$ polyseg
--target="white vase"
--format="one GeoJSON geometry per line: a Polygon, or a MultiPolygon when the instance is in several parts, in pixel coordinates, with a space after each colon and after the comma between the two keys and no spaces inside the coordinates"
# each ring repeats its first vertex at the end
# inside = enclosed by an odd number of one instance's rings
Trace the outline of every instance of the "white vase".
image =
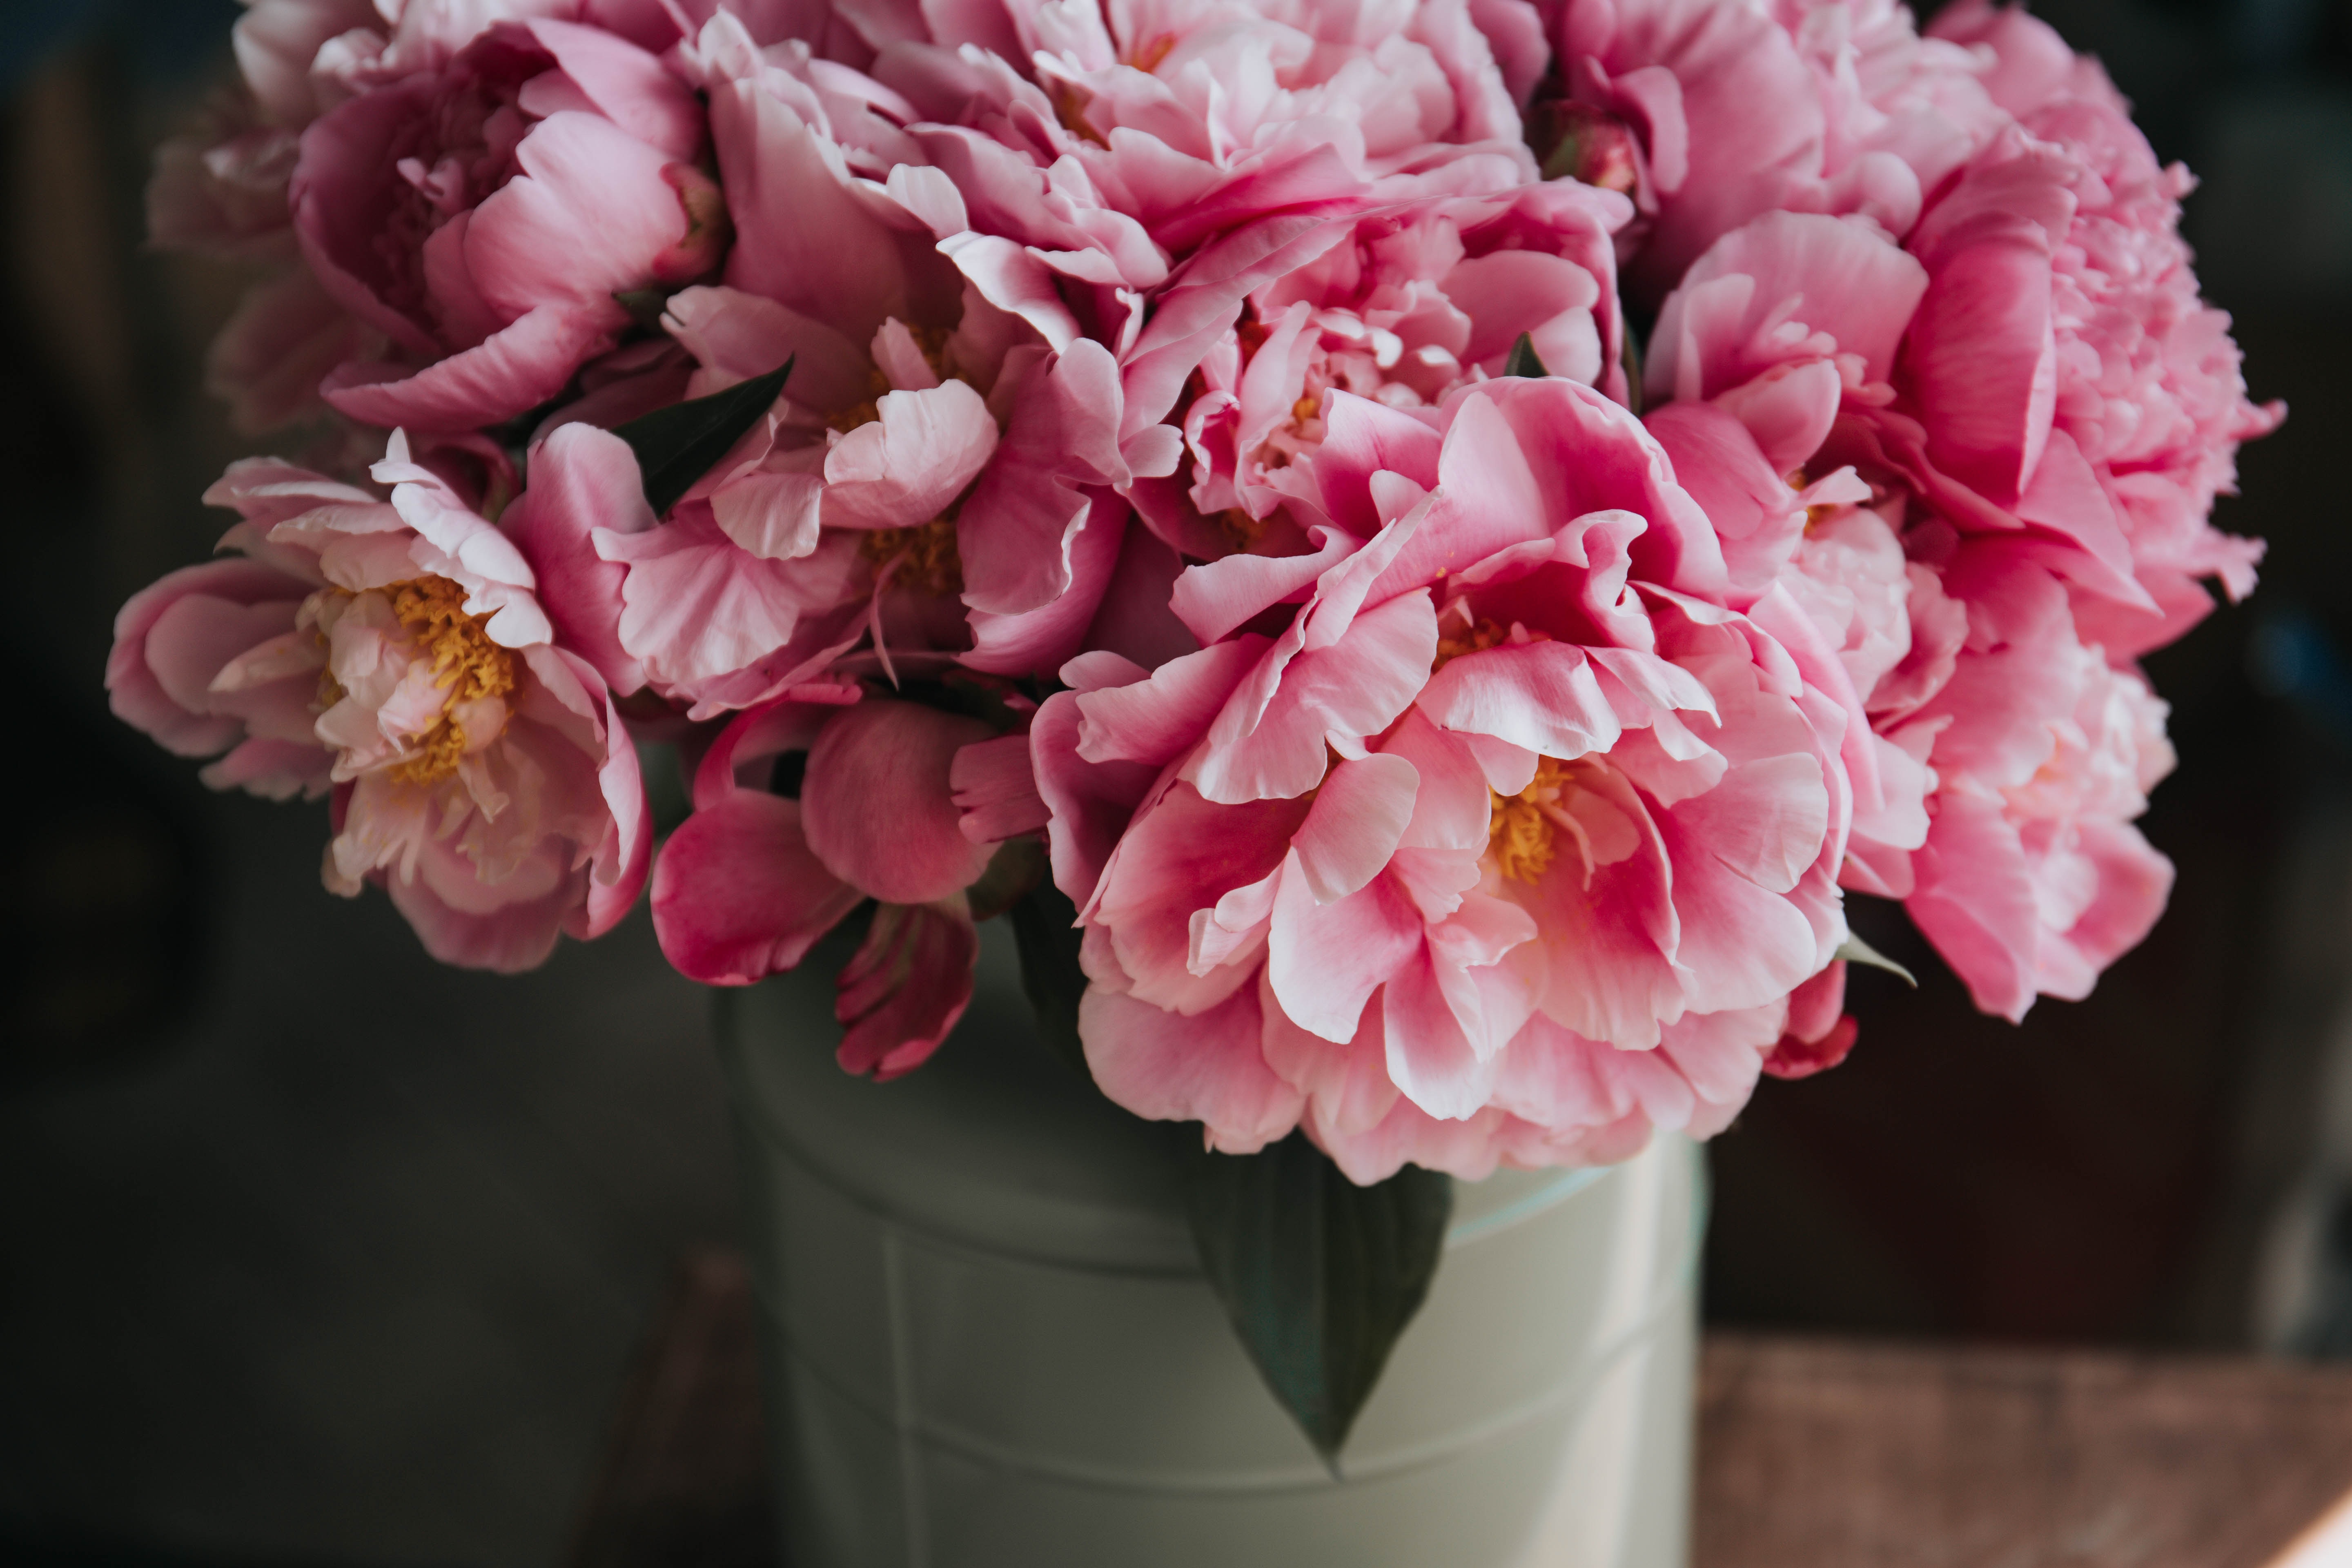
{"type": "Polygon", "coordinates": [[[1686,1560],[1701,1168],[1688,1142],[1664,1139],[1630,1163],[1601,1172],[1516,1173],[1459,1184],[1444,1256],[1423,1310],[1405,1332],[1331,1477],[1260,1380],[1196,1263],[1167,1140],[1182,1131],[1130,1118],[1103,1099],[1037,1040],[1005,922],[991,921],[970,1014],[929,1065],[887,1086],[850,1078],[833,1064],[832,965],[819,961],[724,1000],[719,1034],[737,1110],[785,1563],[798,1568],[1680,1568],[1686,1560]]]}

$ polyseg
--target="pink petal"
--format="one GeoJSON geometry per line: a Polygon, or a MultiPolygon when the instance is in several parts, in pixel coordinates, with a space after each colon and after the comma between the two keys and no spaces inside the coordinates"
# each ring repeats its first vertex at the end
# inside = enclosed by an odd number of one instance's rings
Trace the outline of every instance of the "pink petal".
{"type": "Polygon", "coordinates": [[[362,423],[433,431],[468,430],[497,423],[526,412],[561,394],[583,363],[611,347],[625,320],[614,310],[557,302],[533,309],[479,344],[411,373],[404,366],[346,363],[330,376],[320,390],[333,408],[362,423]]]}
{"type": "Polygon", "coordinates": [[[1500,1054],[1482,1057],[1474,1047],[1447,1000],[1426,952],[1403,964],[1385,984],[1381,1006],[1389,1075],[1405,1097],[1428,1114],[1443,1120],[1465,1120],[1478,1113],[1489,1100],[1501,1068],[1500,1054]]]}
{"type": "Polygon", "coordinates": [[[975,843],[991,844],[1044,828],[1051,816],[1038,790],[1030,754],[1030,736],[1012,733],[967,745],[956,753],[949,773],[963,834],[975,843]]]}
{"type": "Polygon", "coordinates": [[[1918,881],[1905,909],[1969,988],[1973,1000],[1981,1010],[2020,1021],[2035,999],[2034,972],[2041,924],[2035,891],[2016,828],[2004,819],[1998,805],[1949,792],[1938,797],[1927,844],[1915,858],[1918,881]]]}
{"type": "Polygon", "coordinates": [[[964,837],[950,782],[953,760],[960,748],[992,737],[990,726],[972,719],[904,701],[871,699],[846,710],[826,725],[811,750],[801,800],[809,847],[835,875],[887,903],[928,904],[958,893],[979,878],[992,850],[964,837]]]}
{"type": "Polygon", "coordinates": [[[1596,679],[1584,650],[1568,644],[1548,641],[1502,646],[1453,658],[1432,677],[1415,704],[1421,712],[1446,730],[1490,735],[1544,755],[1569,760],[1614,746],[1622,728],[1596,679]]]}
{"type": "MultiPolygon", "coordinates": [[[[557,66],[586,102],[632,137],[656,149],[673,161],[692,161],[704,142],[702,113],[691,89],[664,68],[655,55],[601,27],[542,19],[523,23],[532,38],[554,57],[557,66]]],[[[541,82],[544,77],[526,85],[525,96],[541,82]]]]}
{"type": "Polygon", "coordinates": [[[1328,903],[1361,889],[1388,864],[1412,817],[1420,777],[1412,763],[1401,755],[1376,753],[1360,759],[1339,761],[1327,773],[1303,822],[1292,841],[1301,874],[1318,902],[1328,903]]]}
{"type": "Polygon", "coordinates": [[[1090,1072],[1106,1095],[1135,1114],[1156,1120],[1202,1121],[1212,1148],[1233,1153],[1255,1152],[1296,1127],[1303,1102],[1298,1093],[1268,1068],[1260,1047],[1261,1023],[1255,987],[1244,986],[1210,1012],[1185,1017],[1095,984],[1080,1003],[1079,1026],[1090,1072]]]}
{"type": "Polygon", "coordinates": [[[1287,866],[1277,890],[1267,953],[1267,975],[1286,1014],[1306,1029],[1335,1041],[1352,1038],[1371,993],[1422,947],[1423,921],[1415,908],[1388,879],[1378,879],[1359,891],[1328,904],[1318,904],[1303,875],[1287,866]]]}
{"type": "Polygon", "coordinates": [[[621,645],[619,631],[627,567],[599,556],[593,535],[599,528],[621,534],[637,534],[654,527],[634,453],[620,438],[586,424],[558,426],[531,453],[530,485],[499,521],[521,552],[536,579],[538,595],[560,642],[587,658],[615,692],[625,695],[645,685],[644,668],[621,645]]]}
{"type": "Polygon", "coordinates": [[[824,521],[835,526],[870,528],[914,527],[936,519],[982,469],[997,446],[997,426],[978,394],[964,382],[950,381],[928,391],[887,392],[877,401],[878,419],[852,430],[830,449],[824,460],[824,521]]]}
{"type": "Polygon", "coordinates": [[[1961,248],[1941,259],[1906,339],[1905,369],[1928,434],[1927,453],[1938,468],[2000,506],[2014,504],[2038,464],[2050,434],[2057,385],[2049,252],[2038,231],[2020,223],[1961,248]]]}
{"type": "Polygon", "coordinates": [[[914,906],[886,902],[877,908],[865,942],[837,976],[836,1018],[848,1027],[835,1055],[844,1070],[886,1081],[922,1065],[950,1032],[969,1005],[979,947],[977,932],[963,899],[959,895],[938,902],[914,906]]]}
{"type": "Polygon", "coordinates": [[[1156,766],[1130,762],[1091,763],[1079,755],[1078,736],[1081,720],[1076,691],[1064,691],[1048,698],[1032,721],[1030,737],[1038,792],[1051,814],[1046,836],[1055,885],[1082,909],[1095,895],[1106,861],[1159,771],[1156,766]]]}
{"type": "Polygon", "coordinates": [[[812,945],[862,900],[860,890],[834,878],[805,844],[799,803],[757,791],[744,791],[695,812],[665,843],[653,869],[651,903],[657,939],[670,963],[689,978],[713,984],[745,984],[798,964],[812,945]]]}

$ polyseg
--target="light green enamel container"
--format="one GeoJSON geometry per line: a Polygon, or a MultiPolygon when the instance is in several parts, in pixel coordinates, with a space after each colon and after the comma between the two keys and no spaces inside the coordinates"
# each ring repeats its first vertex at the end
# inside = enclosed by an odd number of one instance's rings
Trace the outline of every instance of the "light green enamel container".
{"type": "Polygon", "coordinates": [[[1008,931],[989,923],[971,1010],[932,1062],[902,1081],[879,1086],[844,1075],[832,1062],[831,966],[819,963],[725,998],[719,1031],[738,1116],[784,1560],[793,1568],[1680,1568],[1687,1556],[1697,1250],[1703,1222],[1703,1174],[1692,1145],[1666,1139],[1630,1163],[1597,1173],[1513,1173],[1459,1185],[1438,1278],[1355,1429],[1334,1480],[1260,1382],[1196,1263],[1162,1128],[1121,1113],[1049,1055],[1034,1036],[1008,931]]]}

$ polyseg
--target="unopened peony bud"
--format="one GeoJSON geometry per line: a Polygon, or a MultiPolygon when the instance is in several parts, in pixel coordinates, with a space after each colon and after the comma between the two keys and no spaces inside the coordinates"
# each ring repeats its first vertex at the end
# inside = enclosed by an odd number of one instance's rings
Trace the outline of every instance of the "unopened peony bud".
{"type": "Polygon", "coordinates": [[[721,189],[711,177],[691,163],[673,163],[663,168],[663,178],[677,191],[688,228],[677,243],[653,259],[653,275],[658,282],[673,286],[689,283],[716,270],[731,242],[733,231],[721,189]]]}
{"type": "Polygon", "coordinates": [[[1570,176],[1584,184],[1631,195],[1639,180],[1636,150],[1632,132],[1621,120],[1592,105],[1568,99],[1553,99],[1533,105],[1527,119],[1527,139],[1547,180],[1570,176]]]}

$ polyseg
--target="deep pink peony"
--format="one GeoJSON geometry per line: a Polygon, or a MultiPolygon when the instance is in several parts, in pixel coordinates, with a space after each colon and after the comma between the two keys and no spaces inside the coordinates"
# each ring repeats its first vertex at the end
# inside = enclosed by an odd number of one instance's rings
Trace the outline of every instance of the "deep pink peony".
{"type": "Polygon", "coordinates": [[[1329,395],[1326,439],[1302,464],[1313,484],[1311,555],[1234,555],[1185,574],[1175,604],[1205,647],[1148,670],[1101,653],[1075,660],[1031,731],[1058,883],[1082,906],[1090,987],[1080,1023],[1097,1082],[1139,1114],[1204,1121],[1219,1147],[1251,1149],[1302,1122],[1353,1178],[1374,1181],[1407,1159],[1475,1177],[1495,1166],[1622,1158],[1657,1125],[1712,1131],[1737,1110],[1785,1029],[1790,993],[1827,966],[1845,933],[1835,881],[1849,805],[1837,750],[1844,718],[1758,623],[1694,595],[1723,573],[1707,521],[1638,421],[1589,388],[1551,380],[1496,382],[1452,394],[1432,426],[1344,392],[1329,395]]]}
{"type": "Polygon", "coordinates": [[[584,362],[614,347],[631,317],[615,295],[698,279],[717,268],[729,237],[723,200],[698,162],[708,143],[702,112],[690,89],[643,48],[593,26],[536,19],[498,24],[434,68],[416,70],[352,97],[306,128],[289,196],[306,262],[329,296],[389,342],[393,358],[339,365],[323,389],[333,406],[362,422],[451,431],[496,424],[558,395],[584,362]]]}
{"type": "MultiPolygon", "coordinates": [[[[213,345],[207,363],[207,388],[228,402],[237,428],[257,433],[323,413],[319,386],[339,366],[383,363],[393,343],[407,343],[407,334],[385,331],[375,310],[351,306],[350,290],[328,289],[300,257],[288,190],[300,161],[302,133],[316,119],[359,96],[414,76],[444,70],[459,52],[501,21],[577,22],[658,53],[677,37],[677,18],[657,0],[255,0],[232,31],[244,91],[224,100],[194,132],[163,145],[147,198],[151,237],[159,245],[246,261],[295,263],[254,286],[213,345]]],[[[394,245],[413,246],[424,237],[420,227],[394,245]]],[[[422,330],[439,333],[441,322],[428,319],[422,330]]]]}
{"type": "Polygon", "coordinates": [[[653,841],[634,748],[595,669],[553,641],[529,569],[509,542],[410,455],[398,434],[373,474],[390,500],[263,458],[236,463],[205,498],[243,514],[222,542],[244,557],[184,569],[134,597],[119,616],[107,679],[116,713],[184,755],[226,753],[205,771],[207,783],[278,798],[334,791],[336,830],[323,866],[327,887],[348,897],[369,879],[383,883],[436,958],[511,973],[543,962],[562,931],[587,939],[610,929],[633,904],[646,877],[653,841]]]}

